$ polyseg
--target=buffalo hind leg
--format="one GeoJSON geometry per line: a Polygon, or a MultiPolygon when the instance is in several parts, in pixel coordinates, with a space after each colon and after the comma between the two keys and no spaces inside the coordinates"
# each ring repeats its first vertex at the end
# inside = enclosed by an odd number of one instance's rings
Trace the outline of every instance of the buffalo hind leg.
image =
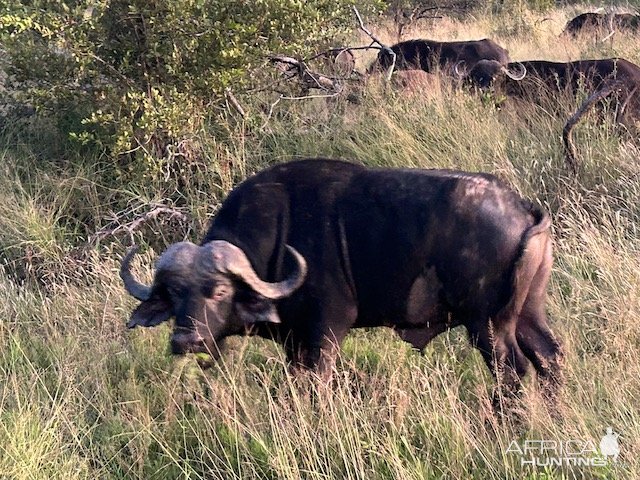
{"type": "Polygon", "coordinates": [[[517,328],[517,340],[521,349],[534,366],[536,371],[540,388],[547,404],[551,408],[552,412],[556,410],[558,397],[563,381],[561,370],[562,358],[563,358],[561,346],[547,325],[546,316],[542,315],[521,315],[517,328]]]}
{"type": "Polygon", "coordinates": [[[516,329],[516,335],[518,343],[521,349],[534,366],[543,395],[551,412],[556,414],[558,395],[563,382],[561,370],[562,360],[562,349],[549,327],[545,310],[546,289],[551,270],[551,261],[541,263],[534,277],[519,316],[516,329]]]}
{"type": "Polygon", "coordinates": [[[486,321],[476,327],[469,330],[472,342],[481,353],[488,367],[496,380],[496,386],[494,390],[492,401],[494,412],[500,416],[507,414],[515,414],[522,394],[522,379],[527,373],[529,362],[519,346],[513,329],[496,329],[492,323],[486,321]]]}

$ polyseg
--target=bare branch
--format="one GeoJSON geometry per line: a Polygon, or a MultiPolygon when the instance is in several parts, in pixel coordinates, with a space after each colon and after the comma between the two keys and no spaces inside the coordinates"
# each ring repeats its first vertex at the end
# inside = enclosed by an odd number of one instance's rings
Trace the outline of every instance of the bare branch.
{"type": "Polygon", "coordinates": [[[92,244],[103,239],[108,236],[114,236],[121,232],[128,233],[131,238],[133,238],[133,233],[143,224],[162,215],[168,215],[170,220],[176,218],[183,222],[189,222],[189,216],[185,212],[178,208],[155,204],[152,209],[129,222],[123,223],[125,218],[135,213],[141,207],[134,207],[114,215],[113,220],[107,225],[90,236],[87,243],[92,244]]]}
{"type": "Polygon", "coordinates": [[[340,92],[336,92],[332,94],[314,95],[307,95],[294,97],[284,96],[281,95],[281,99],[284,100],[302,100],[306,99],[323,98],[333,98],[340,94],[340,92]]]}
{"type": "Polygon", "coordinates": [[[338,52],[337,56],[344,51],[351,50],[351,48],[349,47],[340,47],[336,48],[332,48],[313,55],[310,57],[308,57],[303,60],[304,62],[308,62],[327,55],[333,53],[338,52]]]}
{"type": "Polygon", "coordinates": [[[310,57],[305,58],[304,61],[306,62],[317,59],[317,58],[325,56],[337,52],[336,58],[341,54],[346,51],[349,51],[353,49],[350,47],[338,47],[336,48],[332,48],[325,50],[310,57]]]}
{"type": "Polygon", "coordinates": [[[275,55],[270,57],[270,60],[275,63],[284,63],[292,67],[286,71],[294,69],[299,77],[305,88],[315,88],[327,91],[327,90],[339,93],[341,89],[340,83],[337,83],[338,78],[330,77],[319,73],[313,72],[308,68],[304,62],[291,57],[280,55],[275,55]]]}
{"type": "Polygon", "coordinates": [[[290,100],[294,101],[301,100],[323,98],[334,98],[342,92],[338,91],[332,94],[316,95],[308,95],[292,97],[293,96],[288,96],[283,93],[281,93],[277,99],[270,105],[269,111],[267,117],[264,122],[260,128],[261,130],[265,129],[273,114],[275,107],[283,100],[290,100]]]}
{"type": "Polygon", "coordinates": [[[230,88],[228,86],[225,90],[225,96],[229,102],[240,115],[244,119],[246,115],[244,110],[237,99],[233,94],[230,88]]]}
{"type": "Polygon", "coordinates": [[[359,23],[360,29],[364,31],[374,42],[378,44],[386,50],[387,49],[391,50],[390,49],[390,48],[383,43],[375,36],[374,36],[372,32],[365,27],[361,16],[358,10],[357,11],[357,7],[353,6],[353,10],[356,16],[359,23]]]}
{"type": "Polygon", "coordinates": [[[272,63],[284,63],[289,64],[296,67],[296,68],[300,68],[300,65],[302,63],[298,60],[292,57],[281,55],[273,55],[269,57],[269,59],[272,63]]]}
{"type": "Polygon", "coordinates": [[[271,104],[267,117],[264,122],[262,126],[261,125],[260,130],[264,130],[265,129],[273,114],[274,109],[279,102],[285,97],[282,93],[276,100],[276,101],[271,104]]]}
{"type": "Polygon", "coordinates": [[[601,40],[601,43],[603,43],[605,42],[615,34],[616,32],[615,30],[611,30],[611,32],[605,37],[601,40]]]}

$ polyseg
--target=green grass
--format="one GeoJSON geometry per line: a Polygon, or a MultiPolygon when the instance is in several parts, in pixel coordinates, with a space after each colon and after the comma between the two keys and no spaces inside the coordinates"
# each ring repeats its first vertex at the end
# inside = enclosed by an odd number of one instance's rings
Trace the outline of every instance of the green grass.
{"type": "MultiPolygon", "coordinates": [[[[581,167],[577,182],[566,172],[560,138],[564,120],[541,108],[501,107],[446,86],[441,93],[425,99],[369,89],[359,105],[313,101],[282,104],[262,129],[236,129],[227,143],[202,134],[200,161],[118,180],[113,160],[99,155],[67,159],[54,136],[37,136],[33,147],[16,131],[4,131],[0,169],[0,479],[159,478],[248,479],[499,479],[640,478],[640,169],[637,140],[589,120],[576,128],[581,167]],[[169,326],[127,331],[124,326],[135,302],[125,294],[118,275],[119,259],[132,238],[149,246],[135,268],[143,279],[150,280],[153,259],[169,243],[186,238],[197,240],[228,191],[242,178],[271,164],[300,157],[321,156],[349,158],[372,166],[447,168],[492,172],[550,210],[554,222],[555,260],[548,305],[552,326],[564,344],[566,385],[562,395],[561,420],[550,417],[531,381],[526,384],[524,425],[496,421],[489,406],[493,382],[479,354],[469,345],[464,331],[455,330],[437,338],[420,356],[388,329],[353,331],[344,344],[332,389],[308,376],[290,377],[278,345],[254,338],[233,338],[221,362],[204,374],[192,359],[174,360],[167,351],[169,326]],[[512,441],[530,439],[599,441],[609,426],[622,435],[620,461],[607,467],[549,469],[522,467],[516,455],[504,453],[512,441]],[[160,204],[188,213],[185,222],[158,216],[130,234],[123,228],[96,241],[91,234],[131,223],[153,205],[160,204]]],[[[502,38],[516,58],[525,59],[534,48],[557,59],[556,33],[568,12],[557,11],[532,34],[510,33],[502,38]]],[[[508,33],[497,16],[462,23],[450,21],[423,36],[460,37],[508,33]]],[[[588,41],[570,46],[575,58],[614,52],[638,63],[640,41],[620,36],[601,48],[588,41]]],[[[573,99],[560,99],[567,113],[577,106],[573,99]]],[[[246,107],[260,113],[257,99],[246,107]]]]}

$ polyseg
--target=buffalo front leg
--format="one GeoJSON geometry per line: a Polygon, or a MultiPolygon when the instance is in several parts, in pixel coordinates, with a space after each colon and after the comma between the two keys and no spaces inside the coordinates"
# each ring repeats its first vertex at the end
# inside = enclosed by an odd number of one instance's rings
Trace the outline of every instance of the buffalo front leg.
{"type": "Polygon", "coordinates": [[[318,305],[318,320],[311,333],[311,341],[314,348],[313,367],[320,378],[328,384],[332,378],[338,353],[342,342],[351,328],[355,324],[358,314],[358,310],[352,295],[352,291],[347,284],[339,281],[340,276],[330,276],[325,279],[325,291],[329,293],[322,303],[318,305]]]}
{"type": "Polygon", "coordinates": [[[333,377],[336,366],[336,361],[340,351],[340,347],[350,328],[351,324],[335,328],[329,328],[327,332],[323,335],[318,362],[317,365],[316,370],[320,378],[329,383],[333,377]]]}
{"type": "Polygon", "coordinates": [[[327,333],[315,335],[309,340],[303,341],[292,338],[285,344],[285,350],[291,374],[296,375],[302,371],[312,371],[321,379],[327,383],[331,381],[341,343],[348,330],[348,328],[340,331],[329,330],[327,333]]]}
{"type": "Polygon", "coordinates": [[[291,365],[294,372],[301,369],[314,371],[320,378],[327,382],[331,380],[341,343],[355,321],[358,311],[354,308],[331,308],[335,303],[328,302],[317,314],[312,315],[293,332],[285,343],[287,358],[291,365]]]}

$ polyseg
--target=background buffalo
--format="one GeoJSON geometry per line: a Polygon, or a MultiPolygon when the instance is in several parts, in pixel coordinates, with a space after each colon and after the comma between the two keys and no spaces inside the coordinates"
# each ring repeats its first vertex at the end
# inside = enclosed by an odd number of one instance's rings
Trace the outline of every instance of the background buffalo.
{"type": "MultiPolygon", "coordinates": [[[[494,60],[503,65],[509,62],[509,56],[508,51],[490,39],[444,42],[421,39],[414,39],[397,43],[390,47],[396,55],[395,69],[400,70],[422,69],[427,72],[433,73],[441,70],[449,73],[453,65],[462,62],[470,68],[482,59],[494,60]]],[[[369,73],[377,71],[385,71],[391,66],[393,59],[386,51],[380,50],[376,59],[369,69],[369,73]]]]}
{"type": "Polygon", "coordinates": [[[609,33],[620,30],[630,32],[637,32],[640,25],[640,16],[634,14],[624,13],[606,13],[588,12],[580,14],[568,21],[563,31],[563,33],[574,37],[581,34],[586,34],[598,32],[609,33]]]}

